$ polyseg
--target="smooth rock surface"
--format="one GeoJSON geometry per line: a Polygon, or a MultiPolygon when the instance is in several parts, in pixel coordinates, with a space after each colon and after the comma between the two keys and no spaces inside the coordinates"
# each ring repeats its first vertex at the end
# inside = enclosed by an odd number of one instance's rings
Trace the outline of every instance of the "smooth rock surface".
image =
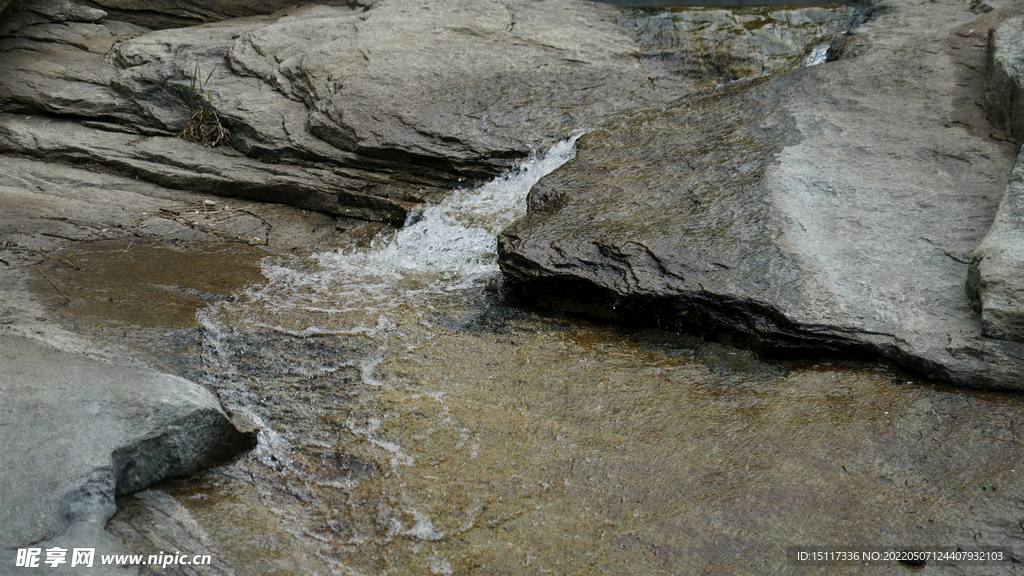
{"type": "Polygon", "coordinates": [[[500,237],[500,262],[520,293],[549,306],[618,318],[694,328],[711,335],[722,330],[774,348],[819,349],[880,355],[928,377],[968,386],[1023,389],[1024,344],[985,338],[964,289],[969,255],[988,229],[1004,190],[1014,155],[1007,143],[988,138],[991,130],[976,102],[983,82],[985,35],[993,24],[1020,11],[1019,2],[974,21],[966,6],[943,6],[942,17],[927,14],[929,7],[884,1],[882,15],[857,31],[856,57],[676,101],[669,106],[622,116],[581,139],[578,158],[540,182],[531,193],[529,214],[500,237]]]}
{"type": "MultiPolygon", "coordinates": [[[[153,0],[99,0],[95,3],[111,13],[115,18],[154,28],[176,28],[241,17],[260,15],[280,15],[295,7],[297,3],[286,0],[211,0],[202,1],[192,0],[183,1],[153,0]]],[[[367,7],[373,5],[375,0],[327,0],[320,3],[356,7],[367,7]]]]}
{"type": "Polygon", "coordinates": [[[115,513],[114,496],[139,490],[165,478],[187,475],[254,445],[255,433],[237,430],[208,390],[176,376],[104,363],[53,349],[36,341],[0,335],[0,429],[4,430],[0,454],[0,542],[8,550],[59,537],[78,524],[101,526],[115,513]]]}

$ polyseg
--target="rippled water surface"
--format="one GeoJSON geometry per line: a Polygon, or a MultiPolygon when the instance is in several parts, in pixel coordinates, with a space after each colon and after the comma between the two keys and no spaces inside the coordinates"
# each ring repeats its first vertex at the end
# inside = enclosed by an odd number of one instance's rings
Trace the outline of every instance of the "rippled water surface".
{"type": "MultiPolygon", "coordinates": [[[[521,215],[532,183],[574,155],[571,140],[485,186],[458,190],[396,230],[372,226],[344,250],[293,256],[242,244],[189,246],[129,240],[92,243],[51,254],[39,269],[38,290],[53,302],[50,313],[80,331],[153,350],[185,375],[215,390],[226,407],[260,425],[259,447],[235,461],[161,488],[185,506],[209,540],[207,550],[240,575],[540,574],[848,574],[851,566],[798,566],[786,562],[789,546],[1015,546],[1024,552],[1024,403],[1019,395],[971,392],[911,381],[884,366],[841,361],[770,362],[719,341],[654,330],[625,329],[516,309],[502,303],[495,234],[521,215]]],[[[866,15],[859,6],[731,10],[693,9],[631,13],[622,18],[645,46],[642,58],[663,62],[663,73],[694,75],[712,84],[818,61],[839,35],[866,15]]],[[[858,568],[857,574],[1012,574],[1015,565],[953,568],[896,565],[858,568]]]]}
{"type": "Polygon", "coordinates": [[[900,383],[886,367],[818,364],[780,366],[765,363],[750,352],[667,332],[619,329],[513,310],[498,303],[494,234],[521,212],[531,183],[573,154],[568,142],[516,173],[480,188],[461,190],[402,230],[379,236],[362,248],[263,262],[265,281],[230,301],[213,302],[201,310],[203,362],[190,376],[215,387],[225,404],[263,426],[257,451],[192,481],[165,488],[188,507],[227,562],[246,574],[676,574],[844,573],[848,569],[787,566],[785,546],[843,543],[977,545],[979,534],[1007,532],[1014,522],[1006,503],[1020,488],[1019,398],[900,383]]]}

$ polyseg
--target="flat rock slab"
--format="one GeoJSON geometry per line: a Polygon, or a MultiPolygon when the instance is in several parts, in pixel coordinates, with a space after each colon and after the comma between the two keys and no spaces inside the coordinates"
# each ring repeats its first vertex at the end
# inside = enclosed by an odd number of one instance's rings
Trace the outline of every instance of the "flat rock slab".
{"type": "Polygon", "coordinates": [[[685,98],[670,105],[622,116],[581,139],[577,158],[539,183],[531,193],[528,215],[501,235],[499,249],[501,266],[521,293],[544,305],[623,319],[645,317],[648,322],[738,334],[773,348],[820,349],[881,355],[924,375],[966,386],[1023,389],[1024,344],[983,337],[980,316],[972,310],[965,288],[969,257],[988,229],[1004,191],[1014,157],[1012,145],[992,139],[977,100],[981,93],[986,33],[1008,10],[1002,9],[979,20],[964,7],[942,6],[942,17],[924,13],[932,7],[885,2],[883,15],[856,32],[856,57],[685,98]]]}
{"type": "Polygon", "coordinates": [[[225,414],[214,396],[201,386],[179,377],[104,363],[54,349],[29,339],[0,335],[0,484],[0,546],[9,550],[60,537],[79,524],[102,526],[115,512],[114,496],[139,490],[165,478],[189,475],[255,444],[255,432],[240,432],[225,414]]]}

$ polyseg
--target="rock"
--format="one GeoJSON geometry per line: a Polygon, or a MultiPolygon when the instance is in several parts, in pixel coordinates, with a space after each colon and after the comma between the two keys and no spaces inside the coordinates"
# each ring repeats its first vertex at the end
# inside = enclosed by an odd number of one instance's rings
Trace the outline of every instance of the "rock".
{"type": "Polygon", "coordinates": [[[499,260],[516,293],[537,304],[614,318],[737,336],[774,350],[820,350],[881,356],[928,377],[966,386],[1023,389],[1024,344],[986,338],[964,290],[969,255],[985,234],[1003,192],[1013,155],[1006,144],[987,138],[991,130],[974,101],[981,89],[983,33],[1019,5],[1000,9],[976,21],[965,6],[956,20],[928,20],[925,8],[886,2],[881,16],[857,31],[857,57],[751,82],[736,83],[709,94],[685,98],[664,107],[618,117],[580,140],[578,158],[541,181],[530,194],[528,215],[504,232],[499,241],[499,260]]]}
{"type": "Polygon", "coordinates": [[[1019,156],[1012,173],[1010,182],[988,233],[972,255],[968,274],[967,287],[975,311],[981,314],[983,334],[987,337],[1019,341],[1024,341],[1024,157],[1019,156]]]}
{"type": "Polygon", "coordinates": [[[399,223],[404,220],[406,204],[432,199],[457,180],[488,178],[512,165],[516,160],[613,111],[638,103],[665,101],[670,92],[694,86],[691,81],[667,79],[656,89],[648,80],[649,70],[637,62],[633,40],[613,22],[617,13],[610,7],[571,1],[503,4],[492,0],[419,3],[397,0],[366,11],[320,6],[277,20],[240,20],[199,27],[154,32],[109,18],[99,20],[101,11],[82,8],[55,10],[53,0],[31,0],[5,24],[5,37],[0,40],[0,70],[8,80],[0,87],[0,111],[20,116],[17,122],[37,122],[21,116],[42,114],[58,124],[17,127],[6,117],[3,151],[91,164],[172,187],[282,201],[294,194],[297,206],[399,223]],[[206,89],[238,155],[221,148],[203,152],[157,138],[177,136],[189,120],[188,96],[193,74],[203,79],[211,73],[206,89]],[[163,155],[182,155],[164,169],[154,170],[152,154],[158,147],[163,155]],[[141,136],[154,137],[144,145],[120,149],[141,136]],[[272,185],[253,191],[252,183],[266,180],[272,185]],[[45,131],[38,147],[28,135],[45,131]],[[243,173],[252,174],[235,185],[228,184],[243,173]],[[59,25],[43,17],[44,12],[62,20],[59,25]],[[126,140],[112,131],[136,136],[126,140]],[[93,129],[92,135],[72,123],[93,129]]]}
{"type": "Polygon", "coordinates": [[[670,11],[626,10],[620,19],[621,25],[633,33],[641,50],[640,59],[648,65],[696,80],[708,87],[743,78],[761,76],[790,69],[817,57],[824,61],[831,43],[840,42],[845,32],[855,28],[868,19],[872,10],[869,4],[835,4],[826,6],[762,6],[745,8],[675,7],[670,11]]]}
{"type": "MultiPolygon", "coordinates": [[[[270,15],[278,17],[297,6],[294,2],[282,0],[259,0],[255,1],[221,0],[203,2],[191,1],[186,2],[161,0],[98,0],[97,4],[118,19],[156,29],[176,28],[242,17],[260,15],[270,15]]],[[[329,0],[320,3],[364,8],[373,4],[375,0],[329,0]]]]}
{"type": "MultiPolygon", "coordinates": [[[[229,200],[165,188],[134,179],[56,163],[21,157],[8,157],[0,165],[0,224],[0,262],[11,273],[17,268],[19,259],[39,259],[38,252],[48,252],[79,241],[91,242],[124,239],[137,241],[198,242],[221,242],[232,240],[248,243],[257,235],[261,245],[286,249],[329,243],[337,226],[350,227],[366,222],[327,216],[283,206],[239,199],[229,200]]],[[[0,288],[9,306],[14,289],[0,280],[0,288]]]]}
{"type": "Polygon", "coordinates": [[[0,544],[8,550],[59,537],[80,523],[101,526],[115,513],[114,496],[140,490],[162,479],[189,475],[255,444],[255,431],[241,431],[232,424],[210,391],[179,377],[99,362],[56,350],[32,340],[0,335],[0,424],[6,432],[0,451],[0,477],[5,488],[0,495],[0,544]]]}
{"type": "MultiPolygon", "coordinates": [[[[1024,236],[1024,165],[1019,155],[1010,180],[989,232],[972,255],[968,277],[967,288],[975,310],[981,313],[983,333],[988,337],[1020,341],[1024,340],[1024,236]]],[[[992,123],[1018,144],[1024,141],[1024,87],[1024,17],[1008,18],[989,32],[987,77],[983,101],[984,108],[992,123]]]]}
{"type": "Polygon", "coordinates": [[[234,70],[258,76],[292,98],[306,102],[311,133],[337,147],[377,159],[404,158],[465,177],[484,177],[509,166],[509,162],[568,134],[591,119],[638,102],[665,100],[667,96],[651,87],[643,67],[637,63],[633,41],[613,23],[617,13],[609,7],[571,2],[533,3],[504,3],[487,0],[465,0],[453,3],[390,3],[360,14],[322,8],[255,30],[234,42],[229,57],[234,70]]]}
{"type": "Polygon", "coordinates": [[[988,40],[987,79],[985,85],[982,102],[988,117],[994,126],[1004,131],[1007,137],[1013,140],[1019,145],[1024,141],[1024,85],[1024,17],[1010,18],[990,30],[988,40]]]}
{"type": "MultiPolygon", "coordinates": [[[[6,77],[0,95],[0,151],[88,165],[178,189],[291,203],[307,209],[401,224],[412,205],[436,200],[458,181],[490,179],[530,153],[635,104],[662,104],[707,82],[676,60],[659,56],[680,48],[672,38],[695,36],[675,29],[674,36],[656,32],[651,15],[623,15],[607,5],[569,0],[547,2],[463,0],[457,2],[397,0],[358,10],[343,6],[317,6],[293,10],[285,17],[236,19],[196,27],[155,31],[119,19],[126,16],[103,3],[102,10],[67,0],[29,0],[0,25],[0,72],[6,77]],[[195,80],[226,130],[230,146],[204,150],[173,140],[190,122],[195,80]]],[[[860,21],[863,10],[818,10],[812,14],[791,10],[767,16],[755,44],[739,42],[745,74],[755,74],[799,61],[810,45],[860,21]],[[775,30],[783,22],[808,20],[793,38],[775,30]]]]}
{"type": "Polygon", "coordinates": [[[16,0],[0,0],[0,18],[2,18],[6,13],[11,11],[17,7],[18,1],[16,0]]]}
{"type": "Polygon", "coordinates": [[[209,562],[198,566],[184,565],[171,565],[176,574],[184,576],[232,576],[236,572],[227,565],[207,534],[185,507],[162,491],[154,489],[148,489],[118,499],[118,512],[107,524],[106,531],[129,545],[132,553],[144,555],[147,559],[152,555],[159,557],[163,553],[166,562],[167,555],[178,553],[185,555],[190,562],[198,556],[209,555],[209,562]]]}
{"type": "Polygon", "coordinates": [[[281,164],[262,163],[231,150],[218,150],[172,137],[145,137],[90,128],[74,122],[0,114],[0,146],[9,151],[43,156],[51,160],[61,160],[78,164],[103,163],[120,172],[173,189],[184,190],[200,190],[212,194],[288,204],[315,211],[400,223],[413,203],[359,192],[365,184],[329,171],[281,164]]]}

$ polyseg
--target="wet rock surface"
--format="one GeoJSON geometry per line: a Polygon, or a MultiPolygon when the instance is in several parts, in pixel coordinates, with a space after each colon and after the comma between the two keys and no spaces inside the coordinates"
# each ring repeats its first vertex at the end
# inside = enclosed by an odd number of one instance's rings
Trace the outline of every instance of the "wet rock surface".
{"type": "Polygon", "coordinates": [[[188,475],[255,445],[255,431],[240,431],[223,412],[216,398],[204,388],[179,377],[99,362],[54,349],[35,341],[4,335],[0,339],[0,392],[3,396],[4,443],[2,450],[4,490],[0,502],[3,528],[0,538],[6,548],[17,548],[62,536],[78,523],[102,526],[115,512],[114,496],[135,491],[166,478],[188,475]]]}
{"type": "Polygon", "coordinates": [[[760,6],[743,8],[681,7],[625,10],[620,20],[621,25],[634,34],[640,47],[640,59],[648,65],[666,70],[670,74],[683,76],[708,87],[743,78],[760,76],[790,69],[805,63],[821,63],[843,57],[850,31],[868,19],[873,11],[869,4],[833,4],[798,8],[791,6],[760,6]]]}
{"type": "MultiPolygon", "coordinates": [[[[115,496],[173,476],[190,474],[218,460],[230,443],[236,451],[253,444],[255,431],[236,432],[210,391],[178,376],[189,368],[165,354],[148,354],[137,340],[153,339],[163,351],[188,345],[198,307],[227,299],[249,282],[260,281],[259,259],[336,241],[344,228],[358,229],[368,224],[278,205],[177,191],[125,177],[24,157],[6,157],[0,165],[0,256],[0,335],[5,351],[0,361],[0,389],[5,446],[0,458],[5,489],[0,504],[6,529],[0,538],[0,573],[15,565],[16,548],[30,544],[37,547],[96,547],[94,574],[134,574],[138,569],[98,565],[100,554],[148,554],[154,550],[172,553],[171,543],[199,553],[217,554],[182,510],[136,502],[126,504],[128,517],[141,520],[129,527],[105,529],[104,524],[115,511],[115,496]],[[130,456],[140,471],[134,481],[127,472],[130,456]]],[[[217,559],[204,573],[231,574],[217,559]]],[[[80,574],[84,568],[65,565],[52,573],[80,574]]]]}
{"type": "Polygon", "coordinates": [[[151,555],[163,560],[170,554],[184,555],[190,564],[185,565],[168,562],[168,566],[145,566],[141,568],[143,574],[171,573],[183,576],[234,576],[237,572],[224,561],[217,547],[191,514],[177,501],[158,489],[148,489],[118,499],[118,512],[107,524],[106,531],[121,541],[135,554],[142,554],[148,560],[151,555]],[[208,555],[208,560],[201,557],[208,555]]]}
{"type": "Polygon", "coordinates": [[[815,348],[869,351],[933,378],[968,386],[1020,389],[1024,349],[1019,343],[987,338],[965,292],[969,256],[987,231],[1005,189],[1014,149],[988,137],[991,130],[976,103],[982,89],[987,29],[1020,9],[1012,5],[976,21],[966,7],[932,19],[909,5],[885,5],[883,15],[860,29],[855,49],[861,56],[679,100],[671,105],[622,116],[581,139],[578,158],[536,185],[530,196],[530,214],[505,232],[498,246],[503,269],[534,302],[623,319],[642,313],[651,321],[713,333],[721,329],[775,348],[815,348]],[[568,286],[586,298],[561,298],[568,286]],[[915,31],[893,33],[911,25],[915,31]]]}

